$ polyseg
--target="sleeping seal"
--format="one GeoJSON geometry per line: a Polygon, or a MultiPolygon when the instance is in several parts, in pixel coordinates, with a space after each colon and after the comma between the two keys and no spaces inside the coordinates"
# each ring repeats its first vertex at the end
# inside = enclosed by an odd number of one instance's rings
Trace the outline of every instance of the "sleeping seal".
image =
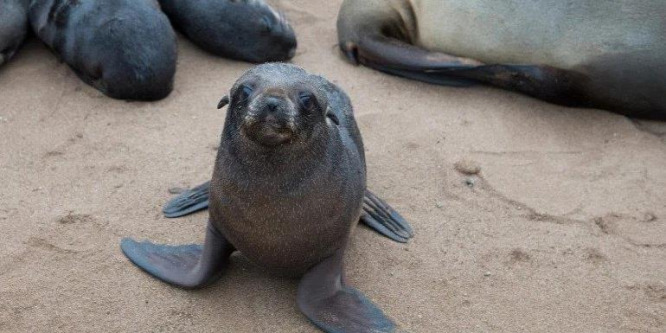
{"type": "Polygon", "coordinates": [[[28,0],[0,0],[0,66],[13,57],[25,38],[28,28],[27,18],[28,0]]]}
{"type": "Polygon", "coordinates": [[[483,83],[520,92],[558,104],[602,108],[630,116],[666,120],[666,4],[663,0],[575,1],[543,0],[526,2],[518,0],[495,1],[481,0],[462,1],[418,0],[345,0],[340,11],[337,24],[340,47],[349,60],[392,74],[432,83],[447,85],[465,85],[483,83]]]}
{"type": "MultiPolygon", "coordinates": [[[[210,188],[210,216],[203,247],[196,245],[169,246],[123,239],[120,248],[133,263],[160,280],[184,288],[198,288],[215,281],[223,272],[233,251],[238,250],[251,261],[275,272],[292,275],[303,275],[298,288],[297,303],[302,312],[316,325],[327,332],[395,332],[397,325],[360,292],[346,284],[343,269],[343,257],[350,234],[360,218],[373,218],[362,208],[367,197],[365,163],[363,145],[348,96],[336,86],[321,77],[312,75],[293,65],[272,63],[255,67],[239,78],[232,88],[229,96],[222,99],[218,107],[229,104],[210,188]]],[[[386,219],[390,214],[385,203],[376,200],[370,203],[377,218],[386,219]]]]}
{"type": "Polygon", "coordinates": [[[142,100],[157,100],[165,97],[172,91],[177,55],[175,34],[166,16],[160,10],[156,0],[108,0],[104,1],[84,0],[33,0],[30,6],[29,19],[33,29],[40,39],[50,47],[58,57],[69,65],[82,80],[111,97],[119,99],[142,100]]]}
{"type": "Polygon", "coordinates": [[[168,16],[175,28],[179,30],[197,45],[207,51],[219,56],[256,63],[275,61],[285,61],[290,59],[294,56],[297,43],[293,29],[282,15],[273,9],[262,0],[201,0],[197,1],[185,0],[159,0],[163,11],[168,16]]]}

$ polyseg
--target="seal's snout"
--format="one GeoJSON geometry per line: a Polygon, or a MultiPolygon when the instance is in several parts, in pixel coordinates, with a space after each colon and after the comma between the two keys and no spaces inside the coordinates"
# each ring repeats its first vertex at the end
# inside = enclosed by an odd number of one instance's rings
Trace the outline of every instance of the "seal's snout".
{"type": "Polygon", "coordinates": [[[274,146],[289,142],[295,135],[295,130],[294,121],[290,111],[291,107],[291,103],[286,99],[278,96],[266,96],[256,100],[250,105],[248,114],[244,117],[242,126],[244,132],[250,140],[266,146],[274,146]]]}
{"type": "Polygon", "coordinates": [[[281,109],[281,104],[282,104],[279,98],[273,97],[267,97],[265,103],[265,107],[268,113],[275,113],[280,107],[281,109]]]}

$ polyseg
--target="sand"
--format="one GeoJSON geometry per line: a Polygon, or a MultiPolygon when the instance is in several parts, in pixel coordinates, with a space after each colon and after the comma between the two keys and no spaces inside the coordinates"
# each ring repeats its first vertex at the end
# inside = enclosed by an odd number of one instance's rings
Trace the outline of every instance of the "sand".
{"type": "MultiPolygon", "coordinates": [[[[638,122],[601,110],[565,108],[489,87],[462,89],[429,85],[390,76],[344,62],[336,48],[335,16],[340,2],[274,1],[291,19],[300,40],[294,63],[336,82],[351,95],[365,143],[370,187],[412,222],[416,235],[407,245],[394,243],[361,225],[355,232],[347,256],[348,279],[410,332],[666,332],[666,126],[658,123],[638,122]]],[[[131,103],[109,99],[82,82],[34,37],[0,72],[0,272],[0,332],[316,332],[294,303],[297,281],[271,276],[236,253],[228,272],[217,284],[200,291],[182,291],[148,277],[127,261],[119,249],[120,237],[129,236],[171,243],[202,242],[206,212],[179,219],[164,219],[159,208],[170,198],[169,187],[191,187],[210,178],[225,111],[214,107],[238,76],[252,65],[214,57],[195,47],[181,36],[175,89],[169,97],[156,103],[131,103]]]]}

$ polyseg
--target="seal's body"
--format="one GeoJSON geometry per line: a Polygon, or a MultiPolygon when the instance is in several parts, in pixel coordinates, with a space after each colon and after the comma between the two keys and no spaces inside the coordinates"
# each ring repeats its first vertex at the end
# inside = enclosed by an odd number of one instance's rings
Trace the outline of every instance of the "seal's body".
{"type": "MultiPolygon", "coordinates": [[[[291,274],[300,274],[344,246],[352,229],[359,220],[365,189],[365,168],[362,142],[346,96],[336,87],[317,77],[307,78],[310,82],[304,86],[280,90],[286,77],[302,77],[304,72],[296,67],[274,66],[246,73],[238,82],[250,81],[254,91],[269,91],[287,100],[300,89],[309,89],[316,87],[311,98],[321,101],[324,112],[311,112],[285,116],[286,124],[293,123],[301,135],[285,145],[265,147],[243,138],[243,128],[231,125],[225,127],[211,186],[211,220],[216,222],[216,226],[236,248],[258,264],[291,274]],[[326,118],[327,107],[330,116],[339,119],[339,125],[326,118]],[[262,81],[254,78],[255,73],[261,73],[262,81]]],[[[227,124],[235,124],[235,117],[243,117],[245,104],[232,104],[227,117],[227,124]]],[[[280,105],[279,108],[289,109],[289,105],[280,105]]]]}
{"type": "Polygon", "coordinates": [[[30,6],[29,19],[33,29],[40,39],[44,42],[65,62],[72,68],[81,79],[111,97],[120,99],[141,100],[157,100],[165,97],[172,91],[177,55],[175,34],[166,16],[160,11],[159,6],[154,0],[112,0],[104,1],[82,0],[33,0],[30,6]]]}
{"type": "Polygon", "coordinates": [[[234,59],[258,63],[272,61],[286,61],[294,56],[296,45],[296,38],[293,30],[284,17],[268,5],[262,0],[242,1],[228,0],[159,0],[163,11],[170,19],[174,26],[200,47],[214,54],[234,59]]]}
{"type": "Polygon", "coordinates": [[[338,30],[340,46],[350,59],[390,73],[434,83],[451,84],[489,83],[504,88],[515,90],[558,103],[603,108],[631,116],[666,119],[666,58],[666,2],[658,0],[619,1],[611,2],[588,0],[571,2],[552,0],[529,2],[514,0],[497,2],[484,0],[462,1],[418,0],[344,0],[338,19],[338,30]]]}
{"type": "Polygon", "coordinates": [[[229,96],[222,99],[218,107],[230,103],[210,187],[210,219],[205,245],[168,246],[123,239],[121,247],[126,256],[138,266],[163,281],[187,288],[201,287],[217,279],[226,266],[231,252],[238,250],[255,263],[283,274],[302,275],[297,298],[300,310],[318,326],[328,332],[394,332],[397,326],[360,292],[344,284],[343,259],[349,236],[359,219],[381,220],[384,226],[393,226],[398,215],[385,203],[366,190],[363,145],[347,95],[336,86],[321,77],[312,75],[297,67],[285,64],[265,64],[248,71],[236,82],[229,96]]]}
{"type": "Polygon", "coordinates": [[[0,66],[12,58],[21,45],[25,37],[28,30],[27,16],[28,0],[0,0],[0,66]]]}

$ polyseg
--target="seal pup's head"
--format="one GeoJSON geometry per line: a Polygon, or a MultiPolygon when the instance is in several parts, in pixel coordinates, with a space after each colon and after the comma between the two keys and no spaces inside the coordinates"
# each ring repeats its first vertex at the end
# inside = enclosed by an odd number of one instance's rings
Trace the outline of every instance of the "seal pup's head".
{"type": "Polygon", "coordinates": [[[270,7],[262,0],[225,0],[229,2],[225,11],[223,25],[229,28],[229,33],[222,34],[224,37],[219,47],[224,47],[228,56],[241,60],[257,63],[273,61],[286,61],[294,57],[297,44],[295,33],[283,14],[270,7]]]}
{"type": "Polygon", "coordinates": [[[325,136],[326,132],[326,113],[328,106],[325,93],[320,86],[320,82],[301,68],[291,65],[279,63],[271,63],[257,66],[248,71],[237,80],[230,92],[229,96],[224,96],[218,105],[218,109],[229,103],[229,109],[224,129],[233,132],[232,137],[236,138],[240,137],[245,142],[265,148],[308,146],[309,142],[325,136]]]}

